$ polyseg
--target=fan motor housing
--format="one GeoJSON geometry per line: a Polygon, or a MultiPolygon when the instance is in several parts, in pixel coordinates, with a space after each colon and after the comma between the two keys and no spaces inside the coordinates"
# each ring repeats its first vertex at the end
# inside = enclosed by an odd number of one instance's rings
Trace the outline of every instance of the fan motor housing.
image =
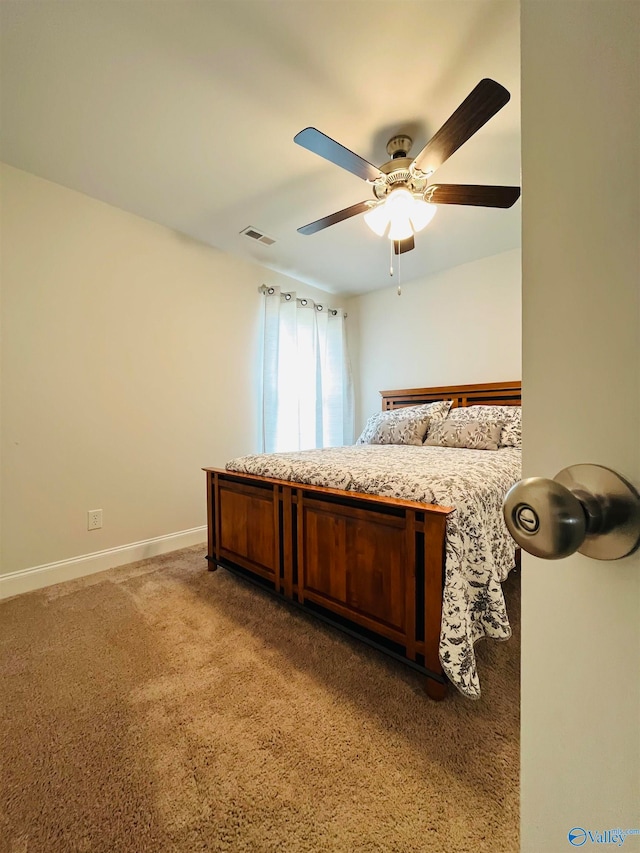
{"type": "MultiPolygon", "coordinates": [[[[386,175],[384,181],[376,182],[373,186],[374,194],[377,199],[382,199],[393,189],[400,185],[406,186],[413,193],[420,193],[424,191],[426,184],[426,179],[414,176],[409,169],[414,159],[406,156],[393,159],[385,163],[378,168],[386,175]]],[[[387,147],[388,152],[391,146],[392,140],[387,147]]],[[[407,140],[408,137],[401,137],[407,140]]]]}

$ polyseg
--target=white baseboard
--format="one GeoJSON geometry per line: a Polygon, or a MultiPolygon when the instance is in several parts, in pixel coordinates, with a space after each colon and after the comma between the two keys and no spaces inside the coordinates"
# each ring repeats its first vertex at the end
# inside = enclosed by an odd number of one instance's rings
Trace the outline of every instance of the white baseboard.
{"type": "Polygon", "coordinates": [[[0,599],[6,598],[91,574],[163,554],[178,549],[206,542],[207,536],[207,526],[202,526],[187,530],[52,563],[22,570],[0,576],[0,599]]]}

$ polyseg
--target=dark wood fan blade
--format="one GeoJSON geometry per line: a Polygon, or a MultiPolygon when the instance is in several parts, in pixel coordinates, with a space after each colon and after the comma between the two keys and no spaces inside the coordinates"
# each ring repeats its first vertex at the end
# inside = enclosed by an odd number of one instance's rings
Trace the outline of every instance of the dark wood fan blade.
{"type": "Polygon", "coordinates": [[[375,166],[313,127],[308,127],[298,133],[294,138],[294,142],[365,180],[373,181],[380,177],[384,177],[383,173],[375,166]]]}
{"type": "Polygon", "coordinates": [[[465,142],[504,106],[510,99],[510,93],[502,86],[490,78],[485,78],[479,83],[415,158],[414,165],[424,172],[431,173],[438,168],[465,142]]]}
{"type": "Polygon", "coordinates": [[[407,252],[415,248],[415,241],[413,235],[405,240],[399,241],[394,241],[394,254],[397,255],[407,252]]]}
{"type": "Polygon", "coordinates": [[[509,208],[517,201],[521,193],[520,187],[512,186],[468,185],[440,184],[434,184],[428,186],[425,192],[425,199],[431,203],[438,204],[445,204],[468,205],[501,208],[509,208]]]}
{"type": "Polygon", "coordinates": [[[346,219],[367,211],[370,207],[370,203],[366,202],[361,202],[317,220],[297,229],[298,233],[309,235],[321,230],[346,219]]]}

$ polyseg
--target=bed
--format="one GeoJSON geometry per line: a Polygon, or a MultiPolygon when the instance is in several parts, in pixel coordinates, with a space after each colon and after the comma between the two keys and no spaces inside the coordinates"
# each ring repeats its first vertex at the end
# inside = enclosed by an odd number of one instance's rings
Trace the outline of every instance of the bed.
{"type": "MultiPolygon", "coordinates": [[[[480,636],[506,640],[511,633],[500,585],[517,560],[516,548],[505,527],[501,510],[503,496],[520,475],[519,438],[494,452],[478,449],[422,445],[422,440],[400,445],[362,443],[362,435],[355,446],[285,454],[257,454],[230,460],[224,469],[206,467],[209,569],[223,567],[265,587],[295,605],[405,663],[425,675],[425,690],[432,699],[444,699],[449,682],[469,698],[479,698],[480,687],[473,648],[480,636]]],[[[520,382],[381,391],[384,418],[413,419],[418,411],[434,412],[447,401],[445,421],[462,423],[491,411],[516,412],[521,402],[520,382]]],[[[437,434],[433,417],[426,437],[437,434]]]]}

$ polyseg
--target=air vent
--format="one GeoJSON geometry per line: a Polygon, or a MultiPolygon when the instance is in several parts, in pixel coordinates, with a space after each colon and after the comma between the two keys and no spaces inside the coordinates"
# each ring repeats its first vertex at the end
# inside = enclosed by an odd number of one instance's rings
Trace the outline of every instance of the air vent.
{"type": "Polygon", "coordinates": [[[251,239],[269,246],[275,243],[275,239],[268,236],[254,227],[250,226],[240,232],[251,239]]]}

